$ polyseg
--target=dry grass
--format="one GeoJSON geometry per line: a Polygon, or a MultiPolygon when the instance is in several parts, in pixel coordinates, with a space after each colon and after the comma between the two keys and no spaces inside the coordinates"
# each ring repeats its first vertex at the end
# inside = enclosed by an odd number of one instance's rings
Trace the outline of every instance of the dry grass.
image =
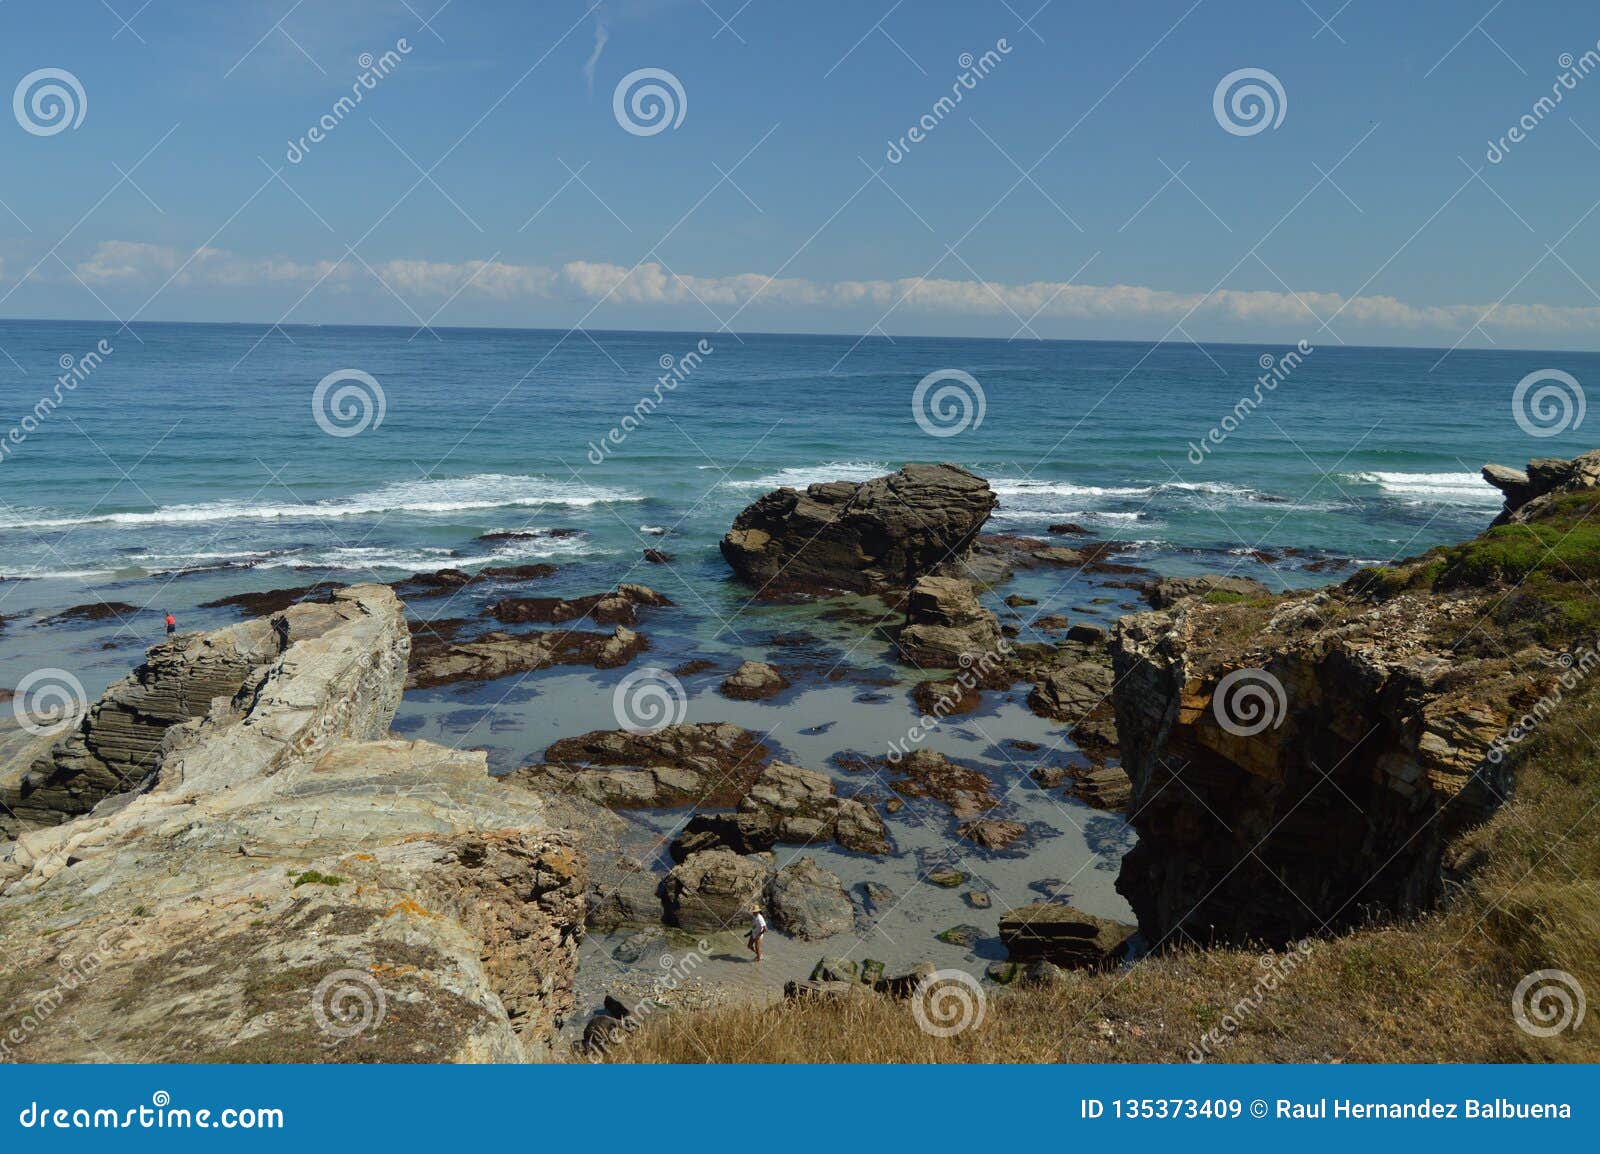
{"type": "Polygon", "coordinates": [[[918,1028],[907,1003],[868,996],[842,1003],[739,1006],[659,1017],[608,1056],[616,1062],[1172,1062],[1192,1060],[1208,1031],[1214,1031],[1209,1060],[1236,1062],[1600,1062],[1600,1009],[1577,1030],[1539,1039],[1518,1028],[1510,1008],[1517,981],[1532,970],[1559,969],[1574,975],[1589,994],[1600,994],[1600,687],[1585,685],[1519,752],[1517,796],[1490,821],[1453,846],[1455,858],[1478,863],[1469,880],[1444,909],[1408,924],[1372,927],[1313,944],[1308,954],[1271,956],[1235,950],[1181,951],[1150,958],[1111,974],[1074,974],[1047,989],[1002,991],[986,985],[988,1002],[982,1023],[951,1038],[931,1037],[918,1028]],[[1261,980],[1270,973],[1282,975],[1271,989],[1261,980]]]}

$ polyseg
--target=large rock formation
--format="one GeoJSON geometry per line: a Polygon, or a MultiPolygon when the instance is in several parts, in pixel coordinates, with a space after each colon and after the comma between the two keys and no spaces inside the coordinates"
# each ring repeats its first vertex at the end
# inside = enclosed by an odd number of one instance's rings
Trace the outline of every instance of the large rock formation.
{"type": "Polygon", "coordinates": [[[1495,464],[1486,465],[1482,471],[1483,478],[1505,495],[1505,505],[1495,524],[1526,523],[1534,519],[1562,494],[1594,489],[1600,482],[1600,450],[1592,450],[1573,459],[1541,458],[1529,460],[1526,472],[1495,464]]]}
{"type": "MultiPolygon", "coordinates": [[[[1447,838],[1489,812],[1510,786],[1503,765],[1489,756],[1527,682],[1502,655],[1455,648],[1451,641],[1494,609],[1488,590],[1415,588],[1375,595],[1359,576],[1341,588],[1265,603],[1216,604],[1189,598],[1170,611],[1123,617],[1114,635],[1116,729],[1134,793],[1128,807],[1140,841],[1124,860],[1118,883],[1153,945],[1172,939],[1281,942],[1307,933],[1356,924],[1374,911],[1406,913],[1427,907],[1441,894],[1441,856],[1447,838]]],[[[1521,660],[1537,668],[1540,656],[1528,651],[1521,660]]]]}
{"type": "MultiPolygon", "coordinates": [[[[285,653],[258,648],[252,626],[156,647],[147,666],[171,670],[177,652],[192,654],[191,667],[229,670],[208,682],[178,678],[190,695],[148,696],[174,717],[140,786],[69,822],[26,832],[0,855],[0,930],[8,960],[0,976],[0,1057],[25,1061],[400,1061],[527,1060],[547,1055],[559,1021],[569,1012],[584,906],[585,864],[566,836],[552,831],[545,801],[489,778],[484,754],[385,738],[404,679],[410,641],[401,604],[385,586],[354,586],[301,616],[285,653]],[[204,704],[191,699],[201,683],[226,691],[204,704]],[[240,686],[227,684],[247,660],[240,686]]],[[[90,714],[95,723],[62,743],[91,735],[131,700],[119,686],[90,714]]]]}
{"type": "Polygon", "coordinates": [[[737,575],[756,586],[760,595],[842,592],[872,593],[907,589],[921,576],[946,568],[956,571],[998,500],[986,480],[952,464],[910,464],[893,474],[861,483],[839,481],[814,484],[802,492],[786,487],[769,492],[740,513],[721,543],[722,554],[737,575]]]}
{"type": "MultiPolygon", "coordinates": [[[[0,784],[0,801],[25,823],[53,824],[87,812],[103,798],[140,787],[160,765],[164,738],[172,725],[206,716],[215,697],[232,698],[254,671],[278,655],[279,643],[272,625],[264,617],[212,633],[186,633],[149,648],[145,662],[109,690],[65,737],[36,759],[13,786],[0,784]]],[[[293,640],[314,638],[345,622],[353,611],[349,600],[329,603],[292,605],[281,614],[293,640]]]]}

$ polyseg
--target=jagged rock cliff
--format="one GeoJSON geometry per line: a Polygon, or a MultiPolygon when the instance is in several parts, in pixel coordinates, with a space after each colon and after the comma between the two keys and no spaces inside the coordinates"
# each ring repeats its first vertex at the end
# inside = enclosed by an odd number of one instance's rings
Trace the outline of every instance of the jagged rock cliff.
{"type": "MultiPolygon", "coordinates": [[[[64,824],[34,829],[0,851],[0,940],[9,961],[0,977],[0,1006],[17,1009],[0,1022],[1,1060],[518,1061],[543,1057],[570,1002],[586,883],[583,857],[552,824],[539,796],[489,779],[484,754],[386,738],[405,675],[410,640],[401,604],[386,587],[358,585],[292,619],[291,646],[280,656],[266,621],[154,648],[141,686],[186,685],[191,695],[168,694],[162,707],[178,720],[161,734],[141,785],[64,824]],[[252,662],[230,695],[197,704],[191,687],[231,681],[234,656],[252,662]]],[[[59,768],[84,748],[110,765],[94,737],[137,693],[127,682],[109,692],[81,729],[59,744],[48,761],[59,768]]]]}
{"type": "Polygon", "coordinates": [[[1485,475],[1508,492],[1507,512],[1479,538],[1386,568],[1367,570],[1332,590],[1283,596],[1204,595],[1121,620],[1112,641],[1118,735],[1134,793],[1129,808],[1140,842],[1125,859],[1118,883],[1151,943],[1277,941],[1355,924],[1371,915],[1415,912],[1439,900],[1446,882],[1445,853],[1452,838],[1493,811],[1513,787],[1506,735],[1574,665],[1568,646],[1593,639],[1600,608],[1587,582],[1599,558],[1581,526],[1596,507],[1599,453],[1570,462],[1533,462],[1527,476],[1493,466],[1485,475]]]}

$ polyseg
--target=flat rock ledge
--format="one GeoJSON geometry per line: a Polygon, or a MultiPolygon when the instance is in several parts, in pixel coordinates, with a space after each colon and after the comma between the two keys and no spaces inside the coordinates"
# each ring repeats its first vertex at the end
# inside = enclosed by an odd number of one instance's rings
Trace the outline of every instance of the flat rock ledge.
{"type": "MultiPolygon", "coordinates": [[[[0,1034],[8,1061],[308,1062],[345,1061],[524,1061],[545,1058],[571,1002],[586,884],[584,858],[547,819],[544,800],[489,778],[484,754],[386,738],[408,665],[409,637],[400,601],[383,585],[337,590],[331,604],[293,608],[291,645],[281,654],[258,647],[256,623],[153,648],[146,667],[164,672],[146,687],[159,695],[187,656],[194,675],[185,683],[224,691],[175,709],[156,747],[136,730],[152,762],[133,789],[101,799],[91,811],[54,826],[32,828],[0,850],[0,927],[9,955],[0,979],[0,1034]],[[314,631],[309,611],[328,615],[314,631]]],[[[113,689],[51,753],[52,766],[79,748],[116,752],[92,739],[130,699],[125,685],[113,689]]]]}

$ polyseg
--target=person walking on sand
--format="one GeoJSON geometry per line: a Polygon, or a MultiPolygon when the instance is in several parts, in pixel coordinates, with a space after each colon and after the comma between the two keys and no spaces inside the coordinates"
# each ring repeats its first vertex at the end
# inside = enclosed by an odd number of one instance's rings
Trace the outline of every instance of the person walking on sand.
{"type": "Polygon", "coordinates": [[[767,923],[759,905],[751,908],[751,925],[747,940],[747,946],[755,955],[754,959],[758,964],[762,959],[762,941],[767,928],[767,923]]]}
{"type": "Polygon", "coordinates": [[[175,616],[168,610],[165,615],[165,631],[167,636],[173,636],[176,632],[176,623],[175,616]]]}

